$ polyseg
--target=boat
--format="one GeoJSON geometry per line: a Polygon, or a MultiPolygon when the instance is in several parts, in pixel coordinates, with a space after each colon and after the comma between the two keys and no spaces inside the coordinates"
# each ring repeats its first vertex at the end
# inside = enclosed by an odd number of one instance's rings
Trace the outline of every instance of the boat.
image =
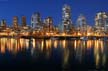
{"type": "Polygon", "coordinates": [[[57,40],[59,38],[51,37],[51,40],[57,40]]]}
{"type": "Polygon", "coordinates": [[[80,37],[80,40],[84,40],[84,41],[88,40],[88,37],[80,37]]]}

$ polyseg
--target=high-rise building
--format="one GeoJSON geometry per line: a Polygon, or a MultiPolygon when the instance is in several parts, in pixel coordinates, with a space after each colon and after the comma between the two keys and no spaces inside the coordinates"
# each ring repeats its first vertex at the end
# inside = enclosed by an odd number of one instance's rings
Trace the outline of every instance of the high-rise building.
{"type": "Polygon", "coordinates": [[[87,23],[86,19],[84,15],[80,14],[80,15],[77,20],[77,27],[78,31],[80,31],[82,33],[86,33],[87,29],[87,23]]]}
{"type": "Polygon", "coordinates": [[[6,28],[7,24],[6,26],[6,21],[7,20],[3,19],[1,21],[1,27],[6,28]]]}
{"type": "Polygon", "coordinates": [[[84,17],[81,13],[77,20],[77,26],[79,27],[83,27],[87,25],[86,19],[85,16],[84,17]]]}
{"type": "Polygon", "coordinates": [[[104,12],[100,12],[96,14],[95,21],[95,27],[99,30],[100,29],[104,29],[102,30],[107,31],[108,29],[108,13],[104,12]]]}
{"type": "Polygon", "coordinates": [[[48,30],[46,31],[52,32],[53,30],[53,21],[52,17],[47,17],[45,20],[45,24],[48,28],[48,30]]]}
{"type": "Polygon", "coordinates": [[[15,16],[13,18],[13,28],[16,28],[14,29],[18,28],[18,18],[19,17],[15,16]]]}
{"type": "Polygon", "coordinates": [[[62,9],[63,12],[62,15],[63,13],[62,17],[63,21],[62,19],[62,24],[63,32],[67,32],[66,33],[70,30],[72,24],[71,17],[71,10],[70,6],[65,4],[62,9]]]}
{"type": "Polygon", "coordinates": [[[26,26],[26,16],[22,16],[22,26],[26,26]]]}
{"type": "Polygon", "coordinates": [[[41,18],[40,13],[36,12],[32,15],[31,20],[31,24],[32,28],[40,27],[41,23],[41,18]]]}

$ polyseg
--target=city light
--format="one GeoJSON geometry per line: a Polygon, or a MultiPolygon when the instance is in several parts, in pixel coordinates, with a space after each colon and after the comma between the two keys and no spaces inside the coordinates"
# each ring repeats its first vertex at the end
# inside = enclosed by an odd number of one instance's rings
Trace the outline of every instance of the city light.
{"type": "Polygon", "coordinates": [[[62,9],[62,19],[61,23],[56,26],[54,24],[53,18],[49,16],[43,20],[41,18],[41,14],[38,12],[33,13],[31,17],[31,24],[32,25],[28,26],[26,20],[26,16],[22,16],[22,21],[21,19],[22,24],[20,27],[19,23],[19,19],[18,16],[14,16],[13,19],[13,21],[12,26],[8,26],[5,19],[1,20],[0,31],[0,36],[5,37],[32,37],[41,38],[56,37],[58,38],[62,36],[63,37],[95,37],[93,38],[100,37],[108,37],[108,14],[105,12],[101,12],[97,13],[95,17],[95,21],[94,26],[92,26],[88,25],[86,17],[82,14],[80,14],[77,20],[77,23],[76,24],[72,23],[71,16],[71,8],[70,6],[65,4],[62,9]]]}

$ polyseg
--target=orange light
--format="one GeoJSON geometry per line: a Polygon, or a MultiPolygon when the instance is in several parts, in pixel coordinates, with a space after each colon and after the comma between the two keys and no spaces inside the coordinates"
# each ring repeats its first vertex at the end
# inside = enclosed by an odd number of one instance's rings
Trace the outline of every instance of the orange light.
{"type": "Polygon", "coordinates": [[[92,33],[87,33],[87,36],[90,36],[91,34],[92,33]]]}
{"type": "Polygon", "coordinates": [[[81,33],[78,32],[78,36],[81,36],[81,33]]]}

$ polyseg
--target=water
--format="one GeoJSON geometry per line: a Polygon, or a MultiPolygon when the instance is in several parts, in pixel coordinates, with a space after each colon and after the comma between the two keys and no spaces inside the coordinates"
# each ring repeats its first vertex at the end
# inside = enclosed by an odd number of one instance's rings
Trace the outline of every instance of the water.
{"type": "Polygon", "coordinates": [[[88,71],[101,70],[107,69],[108,63],[108,41],[106,40],[100,40],[102,39],[94,40],[86,40],[88,41],[80,40],[56,40],[46,39],[48,40],[42,39],[26,39],[22,38],[18,39],[10,38],[0,38],[0,69],[22,69],[20,68],[27,69],[33,69],[38,70],[57,71],[67,71],[74,70],[72,71],[80,70],[78,71],[84,70],[88,71]]]}

